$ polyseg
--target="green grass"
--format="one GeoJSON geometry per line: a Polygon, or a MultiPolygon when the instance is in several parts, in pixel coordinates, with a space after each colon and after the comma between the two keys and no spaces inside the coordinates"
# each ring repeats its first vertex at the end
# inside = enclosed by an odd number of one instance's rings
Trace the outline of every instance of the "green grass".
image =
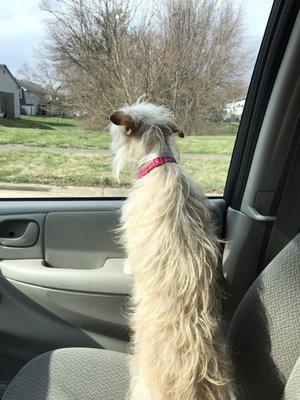
{"type": "Polygon", "coordinates": [[[18,120],[8,120],[4,119],[0,120],[0,144],[20,144],[29,146],[42,147],[82,148],[108,149],[109,145],[110,139],[108,134],[94,131],[88,131],[80,129],[79,120],[67,118],[43,117],[33,117],[25,116],[18,120]]]}
{"type": "Polygon", "coordinates": [[[30,183],[47,184],[59,186],[66,186],[70,185],[79,186],[93,186],[120,187],[128,185],[129,181],[124,181],[120,184],[114,180],[111,170],[111,160],[109,156],[89,157],[57,154],[55,153],[13,151],[0,153],[0,181],[19,183],[30,183]]]}
{"type": "MultiPolygon", "coordinates": [[[[121,178],[121,182],[119,184],[113,176],[111,169],[111,156],[105,156],[89,157],[40,152],[32,152],[12,151],[0,153],[0,181],[4,181],[10,183],[27,183],[48,184],[58,186],[88,186],[111,187],[129,187],[132,179],[132,174],[124,173],[121,178]]],[[[228,161],[218,160],[211,160],[193,159],[183,156],[181,162],[190,175],[201,188],[207,193],[222,193],[224,186],[228,168],[228,161]]]]}
{"type": "MultiPolygon", "coordinates": [[[[111,156],[106,154],[88,157],[72,154],[62,154],[45,152],[13,151],[0,153],[0,181],[11,183],[29,183],[46,184],[58,186],[88,186],[111,187],[130,187],[132,174],[124,173],[121,178],[121,182],[117,182],[111,171],[111,156]]],[[[110,138],[108,133],[84,130],[79,119],[47,117],[33,117],[25,116],[18,120],[0,119],[0,144],[8,144],[13,145],[20,144],[29,146],[49,148],[57,147],[64,148],[109,149],[110,138]]],[[[201,133],[206,133],[206,136],[187,136],[183,139],[178,138],[177,143],[182,154],[181,163],[199,186],[206,192],[219,194],[223,192],[228,169],[229,159],[220,156],[232,154],[235,136],[231,134],[236,130],[236,125],[230,124],[206,123],[201,126],[201,133]],[[211,159],[203,159],[188,155],[188,153],[199,154],[212,154],[211,159]]]]}
{"type": "Polygon", "coordinates": [[[178,139],[177,142],[180,152],[184,153],[203,154],[228,154],[228,155],[232,154],[234,144],[235,140],[235,136],[189,136],[182,139],[178,139]]]}
{"type": "Polygon", "coordinates": [[[213,160],[193,159],[182,156],[181,163],[190,176],[205,193],[210,193],[223,194],[224,189],[227,177],[229,165],[229,161],[223,160],[213,160]]]}
{"type": "MultiPolygon", "coordinates": [[[[85,130],[81,128],[79,120],[70,118],[38,117],[23,116],[20,120],[10,120],[4,119],[0,120],[0,144],[20,144],[29,146],[42,147],[79,148],[109,149],[110,138],[108,133],[85,130]]],[[[202,129],[201,133],[207,133],[207,136],[187,136],[183,139],[176,139],[181,153],[216,154],[231,154],[236,136],[227,134],[236,131],[236,125],[232,124],[227,124],[205,123],[206,129],[202,129]],[[218,134],[214,136],[212,129],[214,129],[218,134]]]]}

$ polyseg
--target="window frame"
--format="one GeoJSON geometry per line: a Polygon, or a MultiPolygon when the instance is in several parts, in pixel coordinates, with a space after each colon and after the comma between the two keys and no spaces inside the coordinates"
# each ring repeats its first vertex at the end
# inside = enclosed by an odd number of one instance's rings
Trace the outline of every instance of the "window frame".
{"type": "MultiPolygon", "coordinates": [[[[210,199],[219,199],[224,198],[228,206],[239,209],[249,173],[260,129],[267,106],[282,58],[284,54],[298,11],[300,7],[295,0],[275,0],[272,7],[254,68],[238,130],[224,188],[223,196],[209,196],[210,199]]],[[[89,197],[17,197],[1,197],[0,201],[40,201],[44,200],[51,201],[109,201],[116,200],[125,201],[127,197],[96,197],[89,197]]]]}
{"type": "Polygon", "coordinates": [[[259,134],[265,113],[281,62],[285,52],[300,6],[299,2],[292,0],[275,0],[272,7],[253,72],[248,91],[245,104],[236,139],[229,168],[224,191],[224,198],[228,205],[235,209],[239,210],[247,181],[259,134]]]}

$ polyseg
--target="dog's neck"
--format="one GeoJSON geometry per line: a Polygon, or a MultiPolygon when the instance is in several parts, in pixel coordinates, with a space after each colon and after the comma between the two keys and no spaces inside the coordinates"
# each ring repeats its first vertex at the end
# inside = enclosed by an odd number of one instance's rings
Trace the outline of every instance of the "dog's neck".
{"type": "Polygon", "coordinates": [[[140,168],[144,166],[150,162],[151,161],[158,157],[174,157],[173,153],[169,150],[165,150],[165,151],[158,152],[154,152],[150,153],[145,156],[141,158],[140,162],[138,163],[138,167],[140,168]]]}

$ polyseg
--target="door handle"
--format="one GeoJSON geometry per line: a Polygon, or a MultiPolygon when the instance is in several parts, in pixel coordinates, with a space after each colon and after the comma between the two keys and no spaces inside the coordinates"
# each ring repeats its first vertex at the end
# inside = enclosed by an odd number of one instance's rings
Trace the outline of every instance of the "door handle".
{"type": "Polygon", "coordinates": [[[0,238],[0,243],[2,246],[11,247],[27,247],[31,246],[35,244],[38,238],[39,231],[39,227],[37,223],[33,221],[30,221],[27,226],[25,231],[20,237],[14,238],[8,238],[4,237],[0,238]]]}
{"type": "Polygon", "coordinates": [[[249,205],[246,214],[247,215],[251,218],[257,221],[262,222],[275,222],[276,218],[275,216],[268,216],[260,214],[256,209],[250,206],[249,205]]]}

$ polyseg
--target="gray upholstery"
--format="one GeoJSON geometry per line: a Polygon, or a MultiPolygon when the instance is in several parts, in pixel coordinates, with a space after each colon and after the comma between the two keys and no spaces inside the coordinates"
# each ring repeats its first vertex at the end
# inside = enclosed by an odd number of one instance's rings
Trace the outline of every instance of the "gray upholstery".
{"type": "Polygon", "coordinates": [[[62,349],[40,355],[32,360],[22,368],[10,385],[4,396],[3,400],[86,400],[124,400],[129,386],[128,357],[124,354],[115,352],[96,349],[80,348],[74,348],[70,349],[62,349]]]}
{"type": "Polygon", "coordinates": [[[284,388],[300,354],[300,234],[295,239],[288,244],[268,266],[251,287],[239,306],[232,321],[229,333],[229,348],[231,353],[236,387],[236,399],[241,400],[281,400],[284,388]]]}
{"type": "MultiPolygon", "coordinates": [[[[270,264],[250,288],[240,305],[233,319],[229,333],[229,347],[231,351],[236,387],[235,396],[236,400],[298,400],[300,384],[300,237],[299,234],[270,264]]],[[[10,385],[4,396],[4,400],[117,400],[124,400],[129,387],[128,356],[115,352],[91,349],[74,349],[57,350],[37,357],[24,366],[10,385]]]]}
{"type": "Polygon", "coordinates": [[[5,391],[6,391],[6,390],[8,386],[8,384],[4,382],[0,382],[0,398],[1,400],[3,396],[5,391]]]}
{"type": "Polygon", "coordinates": [[[290,376],[286,385],[282,399],[283,400],[299,400],[300,398],[300,356],[290,376]]]}

